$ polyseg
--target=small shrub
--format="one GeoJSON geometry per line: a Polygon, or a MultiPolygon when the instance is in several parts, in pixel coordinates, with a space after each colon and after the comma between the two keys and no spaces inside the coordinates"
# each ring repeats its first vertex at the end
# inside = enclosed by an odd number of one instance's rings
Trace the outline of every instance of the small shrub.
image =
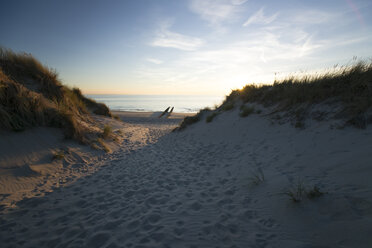
{"type": "Polygon", "coordinates": [[[257,185],[258,185],[263,182],[265,181],[265,177],[263,172],[261,168],[260,168],[256,171],[252,172],[252,176],[249,178],[252,183],[252,184],[257,185]]]}
{"type": "Polygon", "coordinates": [[[293,187],[284,192],[284,194],[288,195],[293,202],[297,203],[301,201],[306,193],[306,190],[304,184],[302,182],[298,182],[297,185],[296,185],[293,187]]]}
{"type": "Polygon", "coordinates": [[[65,156],[65,154],[63,150],[57,150],[59,151],[55,151],[53,154],[53,160],[60,160],[64,158],[65,156]]]}
{"type": "Polygon", "coordinates": [[[213,120],[218,114],[219,113],[215,112],[213,113],[208,116],[207,115],[206,122],[209,123],[213,121],[213,120]]]}
{"type": "Polygon", "coordinates": [[[228,111],[233,109],[234,107],[234,102],[227,102],[221,106],[222,111],[228,111]]]}
{"type": "Polygon", "coordinates": [[[311,189],[312,190],[307,191],[307,197],[310,199],[316,198],[321,196],[324,195],[324,192],[320,191],[319,187],[315,186],[311,189]]]}
{"type": "Polygon", "coordinates": [[[244,105],[242,105],[240,109],[241,111],[239,115],[241,116],[239,117],[246,117],[253,113],[254,111],[254,107],[248,107],[244,105]]]}
{"type": "Polygon", "coordinates": [[[178,128],[174,129],[177,130],[182,130],[186,128],[186,127],[195,123],[199,121],[200,121],[200,115],[196,114],[198,115],[186,117],[184,119],[178,128]]]}
{"type": "Polygon", "coordinates": [[[314,186],[309,190],[308,191],[302,182],[298,182],[295,186],[285,192],[284,194],[288,195],[291,199],[292,201],[297,203],[301,201],[305,196],[310,199],[316,198],[321,196],[325,194],[325,193],[320,190],[318,186],[314,186]]]}
{"type": "Polygon", "coordinates": [[[112,127],[108,125],[105,125],[103,131],[102,136],[105,140],[106,139],[112,135],[112,127]]]}
{"type": "Polygon", "coordinates": [[[101,146],[106,153],[111,153],[112,151],[108,145],[100,138],[98,138],[97,141],[101,146]]]}

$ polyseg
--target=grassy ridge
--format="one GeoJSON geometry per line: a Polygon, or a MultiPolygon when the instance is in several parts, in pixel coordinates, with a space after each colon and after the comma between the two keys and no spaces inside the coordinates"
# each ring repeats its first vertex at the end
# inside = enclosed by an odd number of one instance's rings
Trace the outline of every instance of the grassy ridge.
{"type": "Polygon", "coordinates": [[[105,105],[84,97],[78,88],[71,89],[60,82],[56,71],[44,66],[31,55],[24,53],[15,53],[9,49],[0,48],[0,128],[9,130],[20,131],[30,127],[39,126],[46,126],[62,128],[67,138],[71,138],[85,143],[89,142],[89,133],[94,131],[87,127],[94,125],[89,113],[92,112],[103,115],[111,116],[109,109],[105,105]]]}
{"type": "MultiPolygon", "coordinates": [[[[272,85],[261,85],[249,84],[239,90],[234,90],[226,98],[222,104],[213,111],[217,113],[230,110],[239,104],[244,107],[244,103],[257,103],[266,106],[274,106],[276,111],[287,111],[291,114],[298,116],[304,116],[307,108],[314,104],[323,103],[335,104],[340,103],[343,109],[337,113],[338,117],[345,119],[347,124],[350,124],[360,128],[365,128],[368,122],[364,114],[372,107],[372,63],[359,62],[351,66],[336,67],[324,73],[319,73],[307,74],[303,76],[291,76],[281,80],[276,80],[272,85]]],[[[206,110],[201,110],[192,120],[200,120],[206,110]]],[[[179,129],[183,129],[188,125],[196,122],[191,122],[185,119],[179,129]]]]}
{"type": "Polygon", "coordinates": [[[323,74],[310,74],[300,77],[292,76],[280,81],[275,81],[273,85],[266,86],[246,85],[243,89],[231,92],[231,96],[237,96],[244,102],[255,102],[268,105],[280,104],[281,108],[285,109],[294,105],[304,103],[319,103],[330,99],[334,99],[343,103],[346,111],[350,114],[357,114],[365,112],[368,108],[372,106],[372,63],[366,63],[361,62],[349,67],[336,68],[323,74]]]}

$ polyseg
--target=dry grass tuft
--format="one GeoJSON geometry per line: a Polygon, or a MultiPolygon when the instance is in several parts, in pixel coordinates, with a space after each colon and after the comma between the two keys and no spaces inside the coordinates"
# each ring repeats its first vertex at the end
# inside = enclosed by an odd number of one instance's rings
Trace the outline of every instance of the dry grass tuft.
{"type": "Polygon", "coordinates": [[[103,139],[99,138],[97,138],[97,142],[103,149],[106,153],[110,153],[112,152],[111,148],[107,145],[103,139]]]}
{"type": "Polygon", "coordinates": [[[255,112],[253,111],[255,110],[254,107],[250,107],[243,105],[240,108],[240,117],[246,117],[255,112]]]}
{"type": "Polygon", "coordinates": [[[112,134],[112,127],[108,125],[105,125],[103,131],[102,135],[103,139],[105,139],[109,138],[112,134]]]}
{"type": "Polygon", "coordinates": [[[182,122],[179,127],[176,128],[172,131],[180,131],[184,129],[188,126],[200,121],[202,117],[206,114],[211,112],[212,110],[209,108],[205,108],[201,110],[196,114],[197,115],[185,117],[183,121],[182,122]]]}
{"type": "Polygon", "coordinates": [[[213,120],[218,114],[217,112],[213,112],[213,113],[207,116],[206,121],[208,123],[212,122],[213,120]]]}
{"type": "Polygon", "coordinates": [[[65,152],[63,150],[60,150],[53,152],[53,160],[60,160],[64,158],[65,156],[65,152]]]}

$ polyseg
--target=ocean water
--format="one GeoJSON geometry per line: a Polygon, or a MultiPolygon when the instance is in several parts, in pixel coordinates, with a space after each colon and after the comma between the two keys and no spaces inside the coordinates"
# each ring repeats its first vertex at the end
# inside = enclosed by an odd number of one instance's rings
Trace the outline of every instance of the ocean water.
{"type": "Polygon", "coordinates": [[[208,107],[214,107],[217,103],[217,105],[221,104],[225,97],[223,96],[211,96],[189,95],[91,95],[86,96],[100,102],[105,103],[111,110],[132,111],[147,112],[160,111],[164,111],[168,107],[174,107],[174,112],[189,113],[196,112],[203,108],[208,107]]]}

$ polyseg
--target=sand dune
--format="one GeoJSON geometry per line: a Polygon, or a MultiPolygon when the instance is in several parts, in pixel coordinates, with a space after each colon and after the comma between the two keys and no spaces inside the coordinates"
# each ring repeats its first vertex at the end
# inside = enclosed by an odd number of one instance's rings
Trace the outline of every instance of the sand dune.
{"type": "Polygon", "coordinates": [[[154,113],[119,113],[125,122],[121,128],[124,134],[122,145],[114,153],[101,157],[99,170],[66,186],[57,188],[44,196],[21,200],[14,208],[3,209],[0,218],[0,242],[2,247],[300,247],[372,247],[370,232],[372,227],[372,188],[370,158],[371,127],[361,130],[353,128],[330,129],[331,121],[309,123],[304,131],[287,124],[273,123],[262,114],[240,119],[238,111],[232,110],[219,115],[209,124],[203,120],[181,132],[170,132],[181,120],[175,113],[168,119],[160,119],[154,113]],[[304,195],[299,203],[293,202],[284,192],[303,183],[308,190],[317,185],[325,195],[311,199],[304,195]],[[261,170],[264,180],[254,180],[261,170]]]}

